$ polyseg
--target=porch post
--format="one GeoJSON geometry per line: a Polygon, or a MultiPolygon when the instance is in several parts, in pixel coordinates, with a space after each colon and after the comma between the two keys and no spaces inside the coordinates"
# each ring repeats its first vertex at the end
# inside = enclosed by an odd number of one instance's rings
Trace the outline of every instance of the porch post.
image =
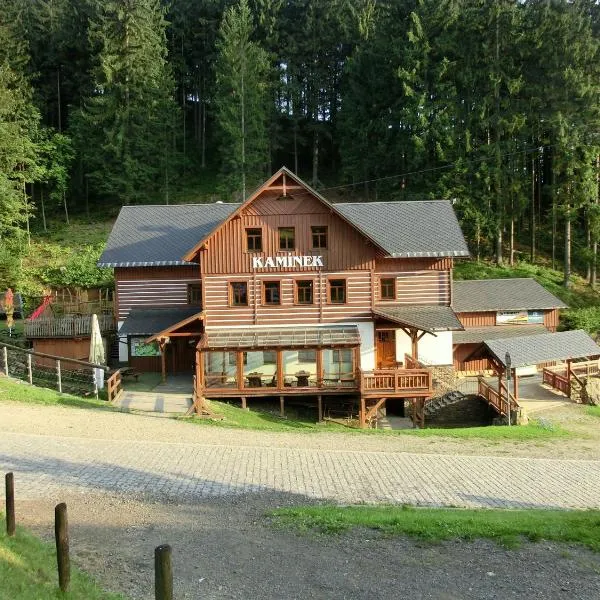
{"type": "Polygon", "coordinates": [[[317,374],[316,372],[317,380],[317,387],[319,388],[323,387],[323,358],[322,354],[323,350],[322,348],[316,348],[316,366],[317,374]]]}
{"type": "MultiPolygon", "coordinates": [[[[243,360],[243,352],[239,350],[236,353],[236,371],[237,389],[243,389],[244,387],[243,360]]],[[[245,406],[242,407],[245,408],[245,406]]]]}
{"type": "Polygon", "coordinates": [[[366,426],[366,404],[364,396],[361,393],[360,400],[360,412],[359,416],[360,424],[360,428],[365,428],[366,426]]]}
{"type": "Polygon", "coordinates": [[[519,402],[518,401],[519,385],[519,380],[516,371],[516,367],[513,371],[513,375],[514,395],[515,401],[519,402]]]}
{"type": "Polygon", "coordinates": [[[412,351],[412,357],[416,362],[418,359],[418,341],[417,332],[415,329],[411,329],[410,332],[412,351]]]}
{"type": "Polygon", "coordinates": [[[571,380],[572,372],[571,363],[571,359],[567,359],[567,370],[568,390],[568,395],[570,398],[571,394],[571,380]]]}
{"type": "Polygon", "coordinates": [[[323,418],[323,412],[322,397],[320,394],[317,398],[318,412],[318,422],[322,422],[323,418]]]}
{"type": "Polygon", "coordinates": [[[166,381],[166,340],[169,338],[159,338],[158,342],[159,344],[159,348],[161,355],[161,378],[163,383],[167,382],[166,381]]]}
{"type": "Polygon", "coordinates": [[[278,389],[284,389],[283,366],[283,350],[278,349],[276,353],[276,380],[278,389]]]}

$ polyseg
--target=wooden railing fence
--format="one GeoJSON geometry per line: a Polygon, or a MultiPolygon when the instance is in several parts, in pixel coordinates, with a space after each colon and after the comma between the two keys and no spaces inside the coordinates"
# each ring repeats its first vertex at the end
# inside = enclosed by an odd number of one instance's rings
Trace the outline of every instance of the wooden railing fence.
{"type": "Polygon", "coordinates": [[[599,360],[587,361],[573,362],[544,368],[542,372],[544,383],[570,397],[572,390],[572,380],[575,380],[583,388],[585,378],[596,375],[600,372],[600,361],[599,360]]]}
{"type": "Polygon", "coordinates": [[[493,387],[480,378],[478,388],[478,394],[482,397],[491,405],[495,408],[500,415],[507,416],[508,414],[509,402],[511,412],[518,410],[519,404],[511,393],[507,393],[506,387],[502,385],[499,390],[493,387]]]}
{"type": "Polygon", "coordinates": [[[378,391],[385,391],[391,393],[397,393],[410,391],[414,391],[420,394],[430,393],[432,380],[431,373],[428,369],[392,369],[388,370],[383,369],[371,371],[363,371],[361,380],[363,393],[367,393],[378,391]]]}
{"type": "Polygon", "coordinates": [[[117,402],[121,397],[123,393],[122,378],[122,374],[120,369],[113,373],[109,376],[106,382],[107,390],[107,398],[108,402],[117,402]]]}
{"type": "MultiPolygon", "coordinates": [[[[90,336],[92,319],[92,315],[70,315],[66,316],[53,318],[42,318],[25,321],[24,328],[24,333],[27,338],[39,338],[80,337],[90,336]]],[[[98,319],[101,332],[116,331],[116,323],[112,314],[98,314],[98,319]]]]}
{"type": "Polygon", "coordinates": [[[102,376],[109,369],[104,365],[99,365],[80,360],[41,353],[0,342],[2,373],[6,376],[26,381],[30,384],[47,388],[56,389],[59,393],[66,392],[81,395],[91,395],[98,396],[98,388],[97,375],[102,376]]]}

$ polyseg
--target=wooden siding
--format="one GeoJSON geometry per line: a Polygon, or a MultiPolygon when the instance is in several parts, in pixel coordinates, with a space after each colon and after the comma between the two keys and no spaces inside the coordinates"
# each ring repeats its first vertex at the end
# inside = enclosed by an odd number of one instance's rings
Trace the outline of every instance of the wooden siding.
{"type": "Polygon", "coordinates": [[[379,279],[384,278],[395,278],[395,299],[388,301],[397,304],[425,304],[450,305],[450,273],[446,271],[410,271],[397,273],[390,272],[376,273],[374,295],[377,302],[387,302],[380,298],[380,291],[379,279]]]}
{"type": "Polygon", "coordinates": [[[204,285],[206,320],[206,326],[241,325],[267,325],[298,323],[307,324],[362,320],[371,321],[371,273],[368,271],[312,274],[284,273],[279,275],[269,274],[261,274],[241,276],[205,276],[204,285]],[[313,293],[314,305],[294,304],[294,282],[300,279],[313,279],[313,293]],[[246,281],[248,285],[248,306],[229,306],[228,286],[230,281],[246,281]],[[327,284],[328,279],[345,279],[347,302],[343,304],[331,304],[327,302],[328,289],[327,284]],[[264,281],[281,281],[281,305],[264,305],[262,299],[262,286],[264,281]]]}
{"type": "MultiPolygon", "coordinates": [[[[490,312],[469,312],[457,313],[457,316],[462,325],[466,328],[471,327],[479,327],[496,326],[496,311],[492,311],[490,312]]],[[[543,324],[548,330],[554,332],[558,326],[559,316],[559,309],[543,310],[544,316],[543,324]]],[[[510,325],[500,325],[504,327],[510,327],[510,325]]]]}
{"type": "Polygon", "coordinates": [[[481,344],[461,344],[454,347],[453,360],[454,368],[459,371],[468,371],[475,372],[492,369],[492,368],[487,358],[468,360],[464,360],[481,344]]]}
{"type": "Polygon", "coordinates": [[[247,274],[252,273],[285,272],[287,267],[252,269],[252,257],[317,255],[323,257],[324,269],[317,267],[298,267],[294,272],[307,272],[353,270],[370,270],[374,264],[377,249],[352,227],[305,191],[294,200],[277,200],[275,192],[266,191],[242,213],[227,223],[210,238],[205,249],[200,251],[200,260],[203,273],[211,275],[232,273],[247,274]],[[247,252],[245,228],[262,228],[262,252],[247,252]],[[328,249],[312,249],[311,226],[328,226],[328,249]],[[278,232],[279,227],[295,227],[295,250],[280,251],[278,232]]]}
{"type": "MultiPolygon", "coordinates": [[[[35,352],[79,360],[88,361],[89,357],[90,338],[77,338],[33,339],[33,351],[35,352]]],[[[39,366],[55,367],[56,361],[53,359],[42,357],[34,357],[35,364],[39,366]]],[[[62,369],[73,370],[81,369],[81,365],[76,365],[65,361],[62,365],[62,369]]]]}
{"type": "Polygon", "coordinates": [[[145,308],[154,308],[168,306],[179,306],[188,304],[187,293],[188,284],[200,283],[199,267],[180,267],[115,268],[115,286],[116,292],[115,309],[118,320],[125,319],[132,307],[145,308]]]}
{"type": "Polygon", "coordinates": [[[375,266],[375,271],[383,273],[389,273],[411,271],[422,271],[426,270],[443,271],[451,271],[453,267],[453,258],[449,257],[447,258],[377,258],[375,266]]]}

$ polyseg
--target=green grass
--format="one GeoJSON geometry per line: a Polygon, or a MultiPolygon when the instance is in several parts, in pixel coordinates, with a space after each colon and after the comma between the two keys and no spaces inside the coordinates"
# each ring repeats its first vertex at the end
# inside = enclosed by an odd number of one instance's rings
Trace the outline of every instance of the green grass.
{"type": "Polygon", "coordinates": [[[49,405],[62,405],[81,408],[89,408],[113,410],[113,407],[105,401],[85,398],[67,394],[60,394],[56,391],[49,389],[39,387],[31,386],[25,383],[20,383],[3,378],[0,378],[0,401],[10,401],[49,405]]]}
{"type": "Polygon", "coordinates": [[[327,506],[315,506],[277,509],[271,513],[274,525],[293,528],[303,531],[314,530],[325,533],[336,533],[357,527],[373,529],[386,534],[406,535],[430,541],[457,539],[470,540],[480,538],[488,538],[510,547],[517,546],[522,538],[532,541],[546,540],[581,544],[600,553],[600,511],[517,510],[457,509],[435,509],[400,506],[370,506],[362,505],[345,507],[327,506]]]}
{"type": "Polygon", "coordinates": [[[17,528],[16,536],[10,538],[6,536],[3,517],[0,535],[0,598],[14,600],[48,600],[53,598],[67,600],[114,600],[123,599],[123,596],[103,591],[88,575],[71,566],[71,577],[70,590],[64,594],[58,590],[55,552],[52,545],[43,542],[21,528],[17,528]]]}
{"type": "MultiPolygon", "coordinates": [[[[221,427],[265,431],[282,432],[301,431],[306,432],[329,431],[353,431],[343,426],[333,423],[316,423],[316,410],[313,420],[294,418],[283,418],[269,411],[250,406],[251,410],[245,410],[227,403],[211,400],[209,405],[215,414],[224,417],[224,419],[202,419],[179,417],[181,419],[194,424],[221,427]]],[[[289,412],[289,416],[295,416],[294,411],[286,407],[286,412],[289,412]]]]}
{"type": "Polygon", "coordinates": [[[586,407],[586,413],[591,416],[600,417],[600,406],[590,406],[586,407]]]}

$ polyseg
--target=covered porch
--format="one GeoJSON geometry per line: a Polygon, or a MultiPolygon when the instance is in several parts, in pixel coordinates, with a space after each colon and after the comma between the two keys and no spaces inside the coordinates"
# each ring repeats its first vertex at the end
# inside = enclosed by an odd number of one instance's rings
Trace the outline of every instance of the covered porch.
{"type": "MultiPolygon", "coordinates": [[[[380,370],[362,370],[360,363],[360,336],[357,326],[325,326],[270,329],[209,329],[203,335],[197,349],[196,374],[196,401],[199,407],[204,397],[218,398],[239,397],[244,408],[250,397],[279,396],[282,410],[286,396],[313,396],[321,407],[323,395],[355,398],[384,397],[406,398],[427,397],[431,392],[431,373],[426,369],[412,369],[400,368],[380,370]]],[[[360,411],[363,424],[366,409],[363,402],[360,411]]]]}

